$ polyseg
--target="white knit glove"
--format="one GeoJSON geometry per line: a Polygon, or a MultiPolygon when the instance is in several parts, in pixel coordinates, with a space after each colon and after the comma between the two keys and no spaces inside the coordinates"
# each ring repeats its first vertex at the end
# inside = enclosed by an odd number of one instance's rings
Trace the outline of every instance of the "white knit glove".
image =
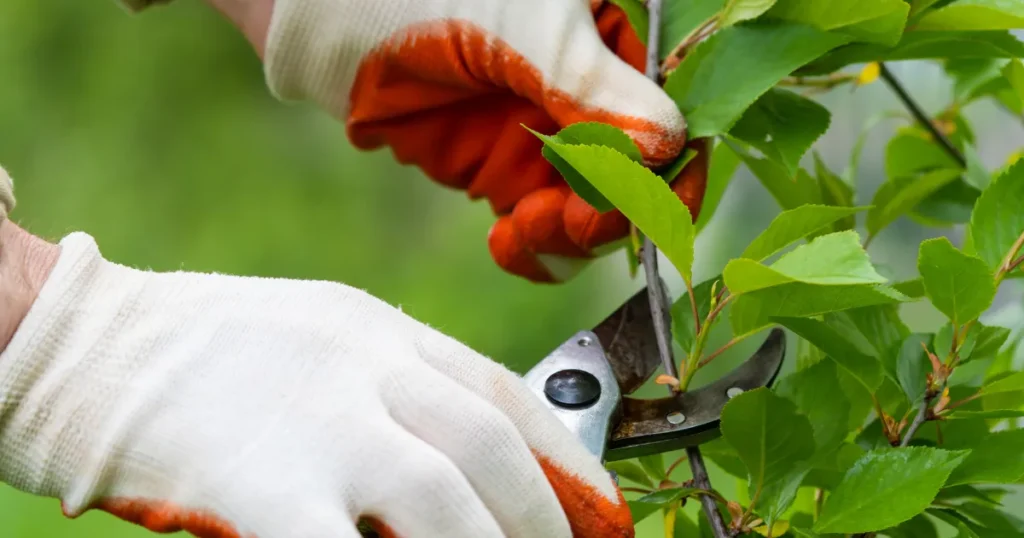
{"type": "Polygon", "coordinates": [[[508,370],[360,290],[333,283],[186,273],[152,273],[104,261],[91,237],[77,232],[61,241],[61,256],[39,297],[0,358],[0,479],[27,492],[62,499],[64,513],[73,517],[95,507],[159,532],[186,529],[199,537],[354,538],[359,518],[374,519],[385,536],[408,538],[567,537],[632,537],[630,514],[607,472],[508,370]]]}

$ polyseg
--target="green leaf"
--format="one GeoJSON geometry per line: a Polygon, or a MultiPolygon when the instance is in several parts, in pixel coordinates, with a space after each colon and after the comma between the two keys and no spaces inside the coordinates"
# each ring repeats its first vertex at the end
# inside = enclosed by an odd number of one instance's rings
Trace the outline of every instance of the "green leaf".
{"type": "Polygon", "coordinates": [[[701,536],[699,527],[686,512],[680,509],[681,510],[677,510],[675,523],[673,524],[674,538],[681,538],[690,537],[697,538],[701,536]]]}
{"type": "Polygon", "coordinates": [[[860,245],[859,237],[855,231],[844,231],[821,236],[785,254],[768,267],[753,260],[742,258],[731,260],[723,272],[724,280],[730,291],[734,295],[795,282],[823,285],[878,284],[887,282],[873,267],[867,254],[860,245]]]}
{"type": "Polygon", "coordinates": [[[809,76],[829,74],[848,65],[874,61],[894,61],[924,59],[939,59],[962,58],[974,60],[981,58],[1010,58],[1024,56],[1024,44],[1007,31],[970,31],[960,32],[916,30],[904,33],[898,44],[894,47],[879,44],[857,43],[838,48],[800,69],[796,74],[809,76]]]}
{"type": "Polygon", "coordinates": [[[775,0],[728,0],[719,18],[719,26],[723,28],[734,25],[739,22],[756,18],[768,10],[775,4],[775,0]]]}
{"type": "Polygon", "coordinates": [[[991,304],[995,296],[996,286],[992,274],[981,259],[967,255],[956,249],[945,237],[922,241],[919,250],[918,269],[923,279],[927,295],[936,308],[952,320],[955,325],[963,324],[980,316],[991,304]]]}
{"type": "Polygon", "coordinates": [[[618,461],[605,464],[607,469],[614,472],[619,476],[641,485],[654,488],[654,484],[646,472],[638,465],[630,461],[618,461]]]}
{"type": "Polygon", "coordinates": [[[893,288],[911,298],[917,298],[924,297],[925,291],[923,279],[919,277],[916,278],[892,284],[893,288]]]}
{"type": "Polygon", "coordinates": [[[748,470],[750,495],[753,505],[770,508],[758,511],[772,523],[792,501],[795,490],[794,481],[798,482],[806,470],[802,464],[813,455],[815,444],[812,426],[806,417],[798,413],[794,404],[764,388],[745,392],[731,399],[723,408],[721,426],[722,435],[736,451],[748,470]]]}
{"type": "Polygon", "coordinates": [[[814,319],[804,318],[788,318],[776,317],[776,321],[819,348],[841,368],[858,380],[869,392],[874,392],[881,383],[883,374],[880,362],[876,358],[866,355],[834,329],[823,322],[814,319]]]}
{"type": "Polygon", "coordinates": [[[904,339],[909,335],[910,331],[900,318],[898,305],[878,305],[876,306],[852,309],[837,313],[825,315],[824,321],[841,332],[848,339],[858,344],[858,348],[865,349],[881,361],[886,371],[891,373],[894,380],[896,359],[904,339]],[[850,327],[844,330],[843,326],[850,327]]]}
{"type": "Polygon", "coordinates": [[[1024,28],[1024,4],[1015,0],[958,0],[923,16],[917,23],[916,28],[922,30],[992,30],[1024,28]]]}
{"type": "Polygon", "coordinates": [[[643,470],[653,479],[659,481],[666,478],[666,469],[664,463],[663,455],[660,453],[641,457],[637,459],[643,470]]]}
{"type": "MultiPolygon", "coordinates": [[[[944,358],[953,353],[953,324],[951,322],[943,325],[936,334],[932,344],[932,348],[939,356],[944,358]]],[[[959,355],[962,363],[965,358],[970,356],[972,352],[979,333],[978,323],[974,323],[969,329],[966,335],[960,343],[959,355]]]]}
{"type": "Polygon", "coordinates": [[[838,30],[856,37],[861,40],[878,42],[893,45],[898,42],[910,8],[903,0],[836,0],[825,2],[818,0],[780,0],[767,16],[812,25],[823,30],[838,30]]]}
{"type": "Polygon", "coordinates": [[[705,23],[709,22],[711,18],[716,16],[724,8],[725,0],[694,0],[686,2],[668,2],[662,4],[662,25],[659,51],[663,60],[674,48],[705,23]]]}
{"type": "Polygon", "coordinates": [[[734,334],[739,337],[772,325],[772,317],[808,317],[855,308],[908,301],[907,297],[886,286],[878,285],[867,285],[825,286],[795,282],[741,295],[731,302],[729,318],[734,334]]]}
{"type": "Polygon", "coordinates": [[[681,156],[674,161],[670,166],[658,174],[663,180],[669,183],[673,182],[687,165],[698,155],[697,151],[691,148],[687,148],[681,156]]]}
{"type": "Polygon", "coordinates": [[[587,180],[583,174],[561,156],[555,147],[559,145],[591,145],[606,146],[614,149],[636,162],[643,162],[640,151],[632,140],[622,131],[610,125],[594,122],[581,122],[567,126],[554,136],[543,135],[527,128],[532,133],[544,142],[542,154],[560,173],[573,190],[591,206],[603,213],[614,209],[614,205],[603,196],[598,189],[587,180]]]}
{"type": "MultiPolygon", "coordinates": [[[[688,292],[686,292],[675,301],[671,308],[671,316],[674,338],[684,351],[691,352],[696,337],[695,330],[695,322],[693,318],[693,311],[688,292]]],[[[693,288],[698,315],[703,323],[711,308],[712,289],[718,281],[717,289],[722,289],[721,274],[716,276],[701,283],[693,288]]]]}
{"type": "Polygon", "coordinates": [[[831,361],[821,361],[807,368],[787,375],[773,388],[776,393],[794,403],[798,411],[807,417],[813,429],[817,453],[822,454],[839,446],[845,438],[848,431],[846,427],[849,421],[850,404],[843,394],[842,388],[839,383],[836,365],[831,361]]]}
{"type": "Polygon", "coordinates": [[[872,207],[867,216],[867,228],[871,236],[877,235],[881,230],[912,209],[923,200],[947,184],[957,179],[960,174],[960,170],[948,169],[939,169],[914,177],[903,177],[891,179],[882,185],[876,192],[872,202],[872,207]]]}
{"type": "Polygon", "coordinates": [[[975,203],[982,191],[970,185],[966,181],[959,179],[945,185],[925,198],[912,209],[910,216],[927,226],[936,227],[945,227],[968,222],[975,203]]]}
{"type": "Polygon", "coordinates": [[[1012,484],[1024,477],[1024,444],[1024,430],[997,431],[989,435],[977,445],[963,463],[953,471],[945,484],[948,486],[977,483],[995,483],[1012,484]]]}
{"type": "Polygon", "coordinates": [[[917,333],[909,336],[902,342],[897,361],[897,374],[900,385],[910,402],[916,403],[921,401],[927,388],[927,376],[933,369],[922,344],[928,345],[931,335],[917,333]]]}
{"type": "Polygon", "coordinates": [[[579,173],[617,208],[647,236],[651,239],[673,264],[687,282],[691,280],[693,258],[694,229],[689,211],[679,198],[664,181],[652,172],[626,155],[610,147],[587,145],[570,145],[551,141],[545,143],[579,173]]]}
{"type": "Polygon", "coordinates": [[[1001,73],[1008,83],[1010,89],[1019,102],[1024,103],[1024,64],[1018,59],[1013,59],[1004,66],[1001,73]]]}
{"type": "Polygon", "coordinates": [[[756,237],[744,251],[741,257],[761,261],[780,251],[792,243],[806,237],[839,220],[853,215],[869,208],[865,207],[848,208],[816,205],[805,205],[781,213],[771,222],[767,229],[756,237]]]}
{"type": "MultiPolygon", "coordinates": [[[[852,207],[854,202],[854,190],[850,183],[833,173],[824,163],[817,152],[812,152],[815,164],[815,173],[821,192],[821,198],[824,205],[842,207],[852,207]]],[[[831,226],[832,231],[841,231],[854,229],[856,225],[856,218],[853,214],[839,220],[831,226]]]]}
{"type": "Polygon", "coordinates": [[[649,494],[645,495],[633,502],[651,503],[660,506],[666,505],[693,494],[698,490],[695,488],[686,488],[680,487],[678,488],[670,488],[659,490],[649,494]]]}
{"type": "Polygon", "coordinates": [[[789,176],[787,170],[782,165],[766,159],[755,158],[744,152],[739,152],[740,157],[750,170],[783,209],[792,209],[807,204],[822,204],[822,195],[820,189],[815,180],[803,168],[797,169],[796,176],[789,176]]]}
{"type": "Polygon", "coordinates": [[[740,158],[727,144],[719,142],[711,153],[706,187],[704,196],[695,226],[698,233],[710,222],[740,162],[740,158]]]}
{"type": "Polygon", "coordinates": [[[773,88],[761,96],[751,107],[746,110],[730,131],[730,135],[744,141],[759,150],[767,157],[783,165],[791,178],[795,175],[801,158],[818,138],[828,129],[830,122],[830,114],[828,109],[813,101],[790,91],[773,88]]]}
{"type": "MultiPolygon", "coordinates": [[[[980,190],[986,188],[991,180],[991,176],[989,172],[986,168],[972,142],[966,141],[961,144],[967,165],[965,180],[973,187],[980,190]]],[[[958,120],[962,121],[962,117],[958,116],[958,120]]]]}
{"type": "Polygon", "coordinates": [[[895,527],[886,530],[884,534],[890,538],[939,538],[939,535],[933,522],[923,514],[919,514],[895,527]]]}
{"type": "Polygon", "coordinates": [[[967,502],[957,505],[955,510],[940,509],[936,508],[929,509],[929,513],[954,526],[964,525],[978,536],[985,538],[1018,538],[1024,535],[1024,521],[988,503],[967,502]]]}
{"type": "Polygon", "coordinates": [[[955,538],[980,538],[980,536],[972,530],[966,526],[966,524],[962,522],[958,522],[957,528],[958,532],[955,538]]]}
{"type": "Polygon", "coordinates": [[[895,178],[938,169],[960,169],[958,162],[954,159],[943,149],[933,141],[923,138],[924,134],[915,128],[894,136],[886,146],[886,173],[889,178],[895,178]]]}
{"type": "Polygon", "coordinates": [[[1001,67],[1005,62],[995,58],[975,58],[971,59],[953,58],[944,61],[944,69],[947,75],[954,80],[953,95],[954,100],[964,106],[982,95],[977,91],[1001,77],[1001,67]]]}
{"type": "Polygon", "coordinates": [[[661,509],[660,505],[652,503],[641,502],[635,501],[627,501],[627,505],[631,513],[631,518],[634,524],[639,523],[661,509]]]}
{"type": "Polygon", "coordinates": [[[871,451],[855,463],[825,502],[814,528],[818,532],[841,533],[859,533],[881,530],[901,523],[924,511],[935,497],[949,475],[968,455],[970,451],[951,451],[926,447],[906,447],[897,449],[884,449],[871,451]]]}
{"type": "Polygon", "coordinates": [[[962,485],[952,486],[946,485],[939,493],[936,498],[936,501],[969,500],[978,501],[996,506],[1001,505],[1001,499],[1010,491],[1003,488],[991,487],[981,488],[969,485],[962,485]]]}
{"type": "Polygon", "coordinates": [[[649,16],[645,6],[640,0],[610,0],[610,3],[619,7],[626,15],[629,23],[642,43],[646,46],[649,32],[649,16]]]}
{"type": "Polygon", "coordinates": [[[709,442],[701,445],[701,451],[704,457],[711,460],[725,472],[737,478],[745,480],[747,477],[747,469],[735,450],[724,438],[719,437],[709,442]]]}
{"type": "Polygon", "coordinates": [[[970,230],[974,247],[978,255],[991,269],[996,270],[1015,242],[1024,231],[1024,212],[1019,209],[1024,206],[1024,159],[1022,159],[993,181],[981,194],[972,213],[970,230]]]}
{"type": "Polygon", "coordinates": [[[829,33],[805,25],[778,23],[773,24],[751,23],[722,29],[691,51],[667,79],[664,89],[676,102],[687,119],[689,136],[693,138],[712,136],[726,132],[755,100],[796,69],[826,52],[848,41],[847,37],[829,33]]]}
{"type": "Polygon", "coordinates": [[[1024,372],[1016,372],[990,381],[981,389],[981,402],[984,410],[1019,410],[1024,408],[1024,372]]]}
{"type": "Polygon", "coordinates": [[[977,331],[977,336],[973,350],[968,357],[961,355],[961,364],[970,360],[987,360],[995,357],[1011,334],[1011,330],[1007,328],[996,326],[984,326],[975,322],[971,332],[977,331]]]}

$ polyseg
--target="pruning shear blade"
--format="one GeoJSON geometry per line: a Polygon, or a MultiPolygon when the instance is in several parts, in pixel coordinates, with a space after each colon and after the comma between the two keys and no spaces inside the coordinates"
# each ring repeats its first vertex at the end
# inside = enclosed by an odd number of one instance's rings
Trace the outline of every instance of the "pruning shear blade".
{"type": "Polygon", "coordinates": [[[626,459],[698,445],[718,437],[722,409],[730,398],[746,391],[772,385],[781,368],[786,346],[784,331],[775,327],[755,354],[725,376],[704,387],[658,399],[641,399],[628,397],[649,379],[661,364],[646,287],[628,300],[591,331],[580,331],[561,345],[526,374],[524,380],[530,388],[559,419],[594,454],[606,461],[626,459]]]}

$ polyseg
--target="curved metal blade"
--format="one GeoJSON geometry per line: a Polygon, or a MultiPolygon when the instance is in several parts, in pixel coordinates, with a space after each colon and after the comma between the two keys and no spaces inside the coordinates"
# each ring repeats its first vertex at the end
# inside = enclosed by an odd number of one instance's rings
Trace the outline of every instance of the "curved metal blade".
{"type": "Polygon", "coordinates": [[[649,400],[622,398],[621,419],[611,434],[606,455],[607,462],[664,452],[701,444],[718,437],[722,409],[731,397],[742,392],[772,385],[780,370],[785,356],[786,345],[785,332],[776,327],[754,355],[727,375],[702,388],[676,396],[649,400]]]}
{"type": "MultiPolygon", "coordinates": [[[[661,360],[656,340],[647,287],[644,287],[591,331],[596,334],[606,354],[622,394],[629,394],[635,391],[646,382],[661,364],[661,360]]],[[[670,313],[665,311],[666,323],[671,327],[670,313]]],[[[666,300],[666,304],[672,303],[666,300]]]]}

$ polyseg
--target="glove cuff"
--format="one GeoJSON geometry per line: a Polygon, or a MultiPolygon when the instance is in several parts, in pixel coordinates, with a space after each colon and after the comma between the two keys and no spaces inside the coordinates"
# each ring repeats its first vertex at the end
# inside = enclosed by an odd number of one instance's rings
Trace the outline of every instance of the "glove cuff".
{"type": "Polygon", "coordinates": [[[16,204],[13,192],[13,180],[1,166],[0,168],[0,223],[3,222],[14,208],[16,204]]]}
{"type": "Polygon", "coordinates": [[[323,109],[337,119],[344,122],[349,108],[349,92],[354,83],[360,60],[380,37],[379,22],[386,19],[374,2],[343,2],[336,0],[275,0],[265,46],[264,69],[266,83],[273,96],[282,101],[309,102],[323,109]]]}
{"type": "MultiPolygon", "coordinates": [[[[142,273],[104,261],[92,237],[82,233],[72,233],[60,242],[61,254],[39,295],[0,357],[0,459],[0,480],[28,493],[65,499],[79,490],[82,498],[90,496],[100,478],[97,469],[103,468],[105,454],[91,454],[88,448],[96,437],[112,434],[104,430],[101,420],[117,402],[117,392],[124,386],[125,376],[111,375],[110,364],[101,370],[93,353],[104,353],[104,342],[124,328],[110,323],[124,317],[125,307],[131,305],[130,296],[120,289],[137,290],[142,273]]],[[[123,362],[123,357],[109,359],[123,362]]]]}

